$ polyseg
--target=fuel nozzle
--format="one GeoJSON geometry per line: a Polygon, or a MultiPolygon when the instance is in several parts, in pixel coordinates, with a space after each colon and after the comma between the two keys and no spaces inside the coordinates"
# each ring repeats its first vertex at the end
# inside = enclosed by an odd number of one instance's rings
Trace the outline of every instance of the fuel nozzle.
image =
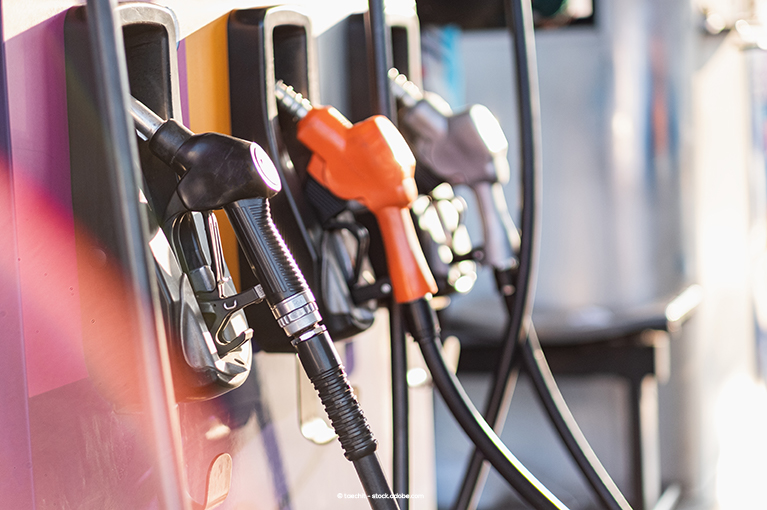
{"type": "MultiPolygon", "coordinates": [[[[281,189],[279,175],[267,154],[255,143],[216,133],[195,134],[173,120],[164,121],[139,102],[133,99],[131,109],[137,130],[148,141],[150,150],[181,176],[165,217],[188,211],[203,211],[222,208],[227,214],[239,243],[259,283],[256,293],[264,297],[279,325],[290,339],[308,376],[318,392],[347,458],[354,463],[365,490],[391,495],[375,453],[377,444],[347,379],[345,371],[321,317],[314,297],[271,217],[268,199],[281,189]]],[[[383,498],[379,501],[370,499],[373,508],[397,510],[393,498],[383,498]]]]}
{"type": "Polygon", "coordinates": [[[519,235],[509,213],[502,187],[509,179],[509,167],[507,159],[508,143],[498,121],[484,105],[473,105],[459,112],[453,112],[448,104],[436,94],[423,92],[395,69],[389,71],[390,89],[401,105],[399,117],[402,131],[416,157],[438,180],[454,185],[464,184],[470,187],[476,195],[483,222],[484,248],[484,262],[498,270],[506,270],[517,266],[516,256],[520,243],[519,235]]]}
{"type": "Polygon", "coordinates": [[[373,116],[354,125],[333,107],[314,106],[290,87],[279,81],[276,87],[276,96],[280,104],[298,120],[297,138],[314,153],[307,168],[310,174],[341,199],[358,201],[370,210],[378,222],[383,238],[389,272],[396,301],[400,303],[412,302],[438,290],[420,247],[409,210],[418,193],[414,178],[415,160],[405,141],[392,123],[385,116],[373,116]]]}
{"type": "Polygon", "coordinates": [[[150,150],[181,176],[165,215],[166,222],[186,211],[206,211],[223,208],[232,223],[233,229],[276,319],[291,340],[321,322],[314,297],[272,221],[267,198],[274,196],[281,188],[280,178],[271,160],[261,147],[254,143],[218,133],[195,134],[174,120],[164,121],[134,98],[131,107],[137,130],[148,141],[150,150]]]}

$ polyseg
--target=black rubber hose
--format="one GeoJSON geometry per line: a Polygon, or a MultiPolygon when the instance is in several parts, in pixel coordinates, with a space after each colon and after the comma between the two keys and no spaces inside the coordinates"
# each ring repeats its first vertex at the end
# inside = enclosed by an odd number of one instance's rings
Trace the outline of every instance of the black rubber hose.
{"type": "Polygon", "coordinates": [[[442,356],[436,315],[426,300],[422,299],[401,305],[409,331],[420,346],[425,361],[431,373],[432,379],[454,417],[467,435],[493,466],[525,500],[537,510],[564,510],[568,508],[532,475],[506,447],[472,404],[455,375],[448,369],[442,356]]]}
{"type": "Polygon", "coordinates": [[[390,91],[388,73],[392,65],[390,32],[385,17],[384,0],[368,0],[368,12],[365,15],[366,32],[368,41],[368,61],[372,63],[369,67],[369,74],[373,112],[387,117],[396,124],[396,112],[395,101],[390,91]]]}
{"type": "MultiPolygon", "coordinates": [[[[560,392],[546,360],[532,323],[528,329],[528,336],[524,342],[513,342],[514,352],[508,363],[504,363],[504,354],[494,375],[485,415],[486,420],[495,427],[504,422],[501,410],[508,408],[512,395],[507,389],[509,377],[515,379],[520,363],[530,377],[538,397],[564,444],[596,495],[605,508],[612,510],[630,510],[630,505],[602,465],[577,424],[560,392]]],[[[454,508],[460,510],[476,507],[476,502],[472,502],[476,489],[483,483],[482,466],[484,459],[481,452],[475,449],[470,460],[459,495],[454,508]]],[[[510,313],[513,308],[514,296],[505,296],[505,304],[510,313]]],[[[497,280],[499,288],[503,286],[506,279],[498,275],[497,280]]],[[[503,347],[510,343],[508,337],[503,347]]]]}
{"type": "MultiPolygon", "coordinates": [[[[577,425],[560,393],[543,354],[531,322],[526,335],[522,327],[523,320],[530,316],[533,273],[531,269],[539,237],[538,204],[540,172],[538,112],[539,102],[537,95],[534,44],[530,6],[526,1],[507,0],[506,5],[509,26],[514,43],[521,140],[523,202],[519,275],[496,273],[496,279],[511,317],[511,325],[494,375],[485,415],[489,423],[498,424],[498,412],[512,397],[505,390],[508,379],[514,371],[513,356],[517,342],[521,342],[521,353],[525,367],[532,380],[539,398],[561,438],[602,504],[609,510],[629,510],[630,506],[596,456],[577,425]],[[513,296],[503,290],[510,286],[503,280],[516,280],[516,292],[513,296]],[[515,333],[516,323],[521,327],[515,333]]],[[[475,449],[470,462],[455,509],[467,510],[480,477],[482,453],[475,449]]]]}
{"type": "Polygon", "coordinates": [[[368,497],[371,507],[375,510],[396,510],[399,508],[388,486],[384,475],[382,471],[381,464],[375,453],[361,458],[353,462],[359,478],[368,497]]]}
{"type": "MultiPolygon", "coordinates": [[[[504,354],[494,376],[485,416],[486,420],[495,427],[504,421],[499,414],[500,410],[509,405],[512,393],[505,391],[509,377],[515,377],[520,361],[530,377],[539,399],[563,442],[594,492],[604,507],[610,510],[630,510],[630,505],[602,465],[577,424],[560,392],[546,360],[533,325],[529,325],[527,339],[522,342],[511,342],[515,347],[509,362],[504,363],[504,354]]],[[[481,482],[482,463],[484,459],[481,452],[475,449],[465,475],[464,480],[455,508],[464,509],[476,506],[471,504],[475,489],[481,482]]],[[[509,313],[513,310],[514,296],[506,295],[504,300],[509,313]]],[[[503,287],[506,279],[498,275],[497,279],[499,288],[503,287]]],[[[504,348],[510,343],[507,337],[504,348]]]]}
{"type": "Polygon", "coordinates": [[[295,343],[297,353],[307,375],[320,395],[322,403],[341,444],[347,460],[354,461],[375,452],[377,444],[348,382],[345,371],[327,332],[323,332],[303,341],[299,341],[295,343]]]}
{"type": "MultiPolygon", "coordinates": [[[[512,321],[508,322],[505,339],[492,381],[490,393],[487,399],[483,416],[499,435],[511,402],[516,383],[522,363],[519,354],[520,344],[512,333],[513,329],[512,321]]],[[[465,510],[469,508],[476,508],[484,484],[489,473],[489,468],[482,453],[475,447],[471,456],[456,500],[453,506],[453,510],[465,510]]],[[[505,276],[495,275],[499,283],[511,279],[512,272],[508,271],[505,276]]],[[[506,299],[514,300],[513,294],[506,299]]]]}
{"type": "MultiPolygon", "coordinates": [[[[396,302],[392,301],[390,308],[391,360],[392,379],[393,465],[393,485],[395,494],[409,494],[409,408],[408,389],[406,377],[407,367],[406,346],[400,310],[396,302]]],[[[368,67],[372,109],[374,114],[384,115],[396,124],[397,120],[395,101],[390,91],[388,73],[392,65],[390,30],[385,18],[384,0],[369,0],[365,19],[369,65],[368,67]]],[[[409,500],[402,497],[398,502],[402,510],[408,510],[409,500]]]]}
{"type": "MultiPolygon", "coordinates": [[[[540,236],[540,225],[539,216],[541,197],[541,181],[540,104],[538,92],[536,61],[533,31],[531,6],[529,0],[507,0],[507,15],[513,41],[517,99],[520,142],[520,158],[522,201],[520,228],[519,264],[515,274],[508,272],[500,272],[495,275],[501,289],[506,289],[505,285],[500,284],[500,278],[508,278],[512,280],[513,305],[511,311],[510,338],[517,340],[523,337],[525,323],[531,317],[533,296],[536,280],[535,262],[539,250],[540,236]]],[[[513,346],[505,346],[504,350],[510,353],[513,346]]],[[[505,362],[509,364],[511,359],[510,354],[505,362]]],[[[504,290],[504,295],[510,295],[509,291],[504,290]]]]}
{"type": "MultiPolygon", "coordinates": [[[[490,466],[486,461],[481,452],[475,448],[465,472],[464,478],[453,509],[459,509],[476,508],[479,502],[479,497],[490,470],[490,466]]],[[[507,379],[506,394],[513,394],[519,373],[520,363],[516,361],[512,366],[512,372],[507,379]]],[[[497,414],[497,419],[493,428],[500,437],[502,427],[498,425],[506,422],[504,418],[508,410],[511,398],[504,398],[505,402],[497,414]]],[[[486,421],[491,424],[494,423],[490,419],[486,417],[486,421]]]]}
{"type": "MultiPolygon", "coordinates": [[[[520,143],[520,158],[522,201],[519,265],[515,272],[509,271],[496,272],[498,287],[506,298],[511,298],[513,303],[510,309],[509,327],[496,368],[485,413],[488,423],[496,424],[504,402],[508,405],[511,395],[504,395],[508,380],[514,370],[514,355],[517,341],[526,336],[523,328],[531,315],[535,274],[534,262],[537,256],[540,237],[540,224],[538,216],[541,198],[540,178],[541,174],[540,109],[531,5],[528,0],[506,0],[505,5],[508,26],[513,43],[514,62],[520,143]]],[[[482,471],[481,454],[475,447],[454,510],[464,510],[468,508],[482,471]]]]}
{"type": "Polygon", "coordinates": [[[571,455],[604,507],[610,510],[631,510],[629,503],[604,468],[577,424],[560,392],[543,353],[535,329],[531,324],[526,342],[522,345],[521,352],[526,373],[530,376],[537,394],[550,419],[571,455]]]}
{"type": "Polygon", "coordinates": [[[332,341],[325,330],[320,333],[294,343],[302,366],[318,392],[347,459],[353,462],[372,510],[399,510],[375,452],[377,444],[347,378],[332,341]]]}
{"type": "MultiPolygon", "coordinates": [[[[392,482],[395,494],[409,494],[409,401],[407,377],[407,346],[402,318],[402,309],[393,299],[390,308],[391,358],[393,445],[393,473],[392,482]]],[[[408,498],[399,498],[398,502],[401,510],[408,510],[409,502],[408,498]]]]}

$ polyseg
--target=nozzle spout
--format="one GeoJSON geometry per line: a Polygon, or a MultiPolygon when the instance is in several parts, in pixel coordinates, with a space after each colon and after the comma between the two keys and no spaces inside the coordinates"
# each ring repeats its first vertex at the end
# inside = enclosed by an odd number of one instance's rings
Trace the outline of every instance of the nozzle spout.
{"type": "Polygon", "coordinates": [[[295,91],[293,87],[285,84],[281,79],[275,86],[275,95],[278,101],[278,104],[284,108],[298,120],[303,119],[312,108],[312,106],[308,99],[304,98],[303,95],[295,91]]]}
{"type": "Polygon", "coordinates": [[[396,68],[391,68],[388,74],[391,93],[408,109],[413,108],[419,101],[423,99],[423,95],[419,88],[412,82],[408,80],[404,74],[399,73],[396,68]]]}
{"type": "Polygon", "coordinates": [[[142,103],[135,98],[131,96],[131,114],[134,120],[136,129],[140,136],[145,140],[151,139],[154,134],[162,125],[165,121],[142,103]]]}

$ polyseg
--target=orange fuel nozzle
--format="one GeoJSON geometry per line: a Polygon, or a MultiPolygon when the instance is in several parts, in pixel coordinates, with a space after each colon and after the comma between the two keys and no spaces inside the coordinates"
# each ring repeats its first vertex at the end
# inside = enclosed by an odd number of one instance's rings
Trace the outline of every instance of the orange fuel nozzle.
{"type": "Polygon", "coordinates": [[[342,199],[358,201],[370,210],[376,218],[383,237],[389,273],[396,302],[403,303],[414,301],[438,290],[421,249],[409,210],[418,193],[414,177],[415,159],[406,142],[393,124],[385,116],[374,116],[353,125],[333,107],[314,107],[291,88],[279,82],[276,89],[279,102],[298,119],[297,139],[314,153],[308,167],[309,173],[333,193],[342,199]]]}

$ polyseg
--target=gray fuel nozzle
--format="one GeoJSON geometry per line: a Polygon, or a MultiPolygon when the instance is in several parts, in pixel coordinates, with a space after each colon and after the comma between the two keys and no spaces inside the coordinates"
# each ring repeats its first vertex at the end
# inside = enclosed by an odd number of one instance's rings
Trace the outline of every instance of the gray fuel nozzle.
{"type": "Polygon", "coordinates": [[[484,262],[499,270],[514,268],[517,263],[516,254],[520,244],[519,234],[509,213],[502,187],[509,180],[508,143],[498,121],[484,105],[474,105],[455,113],[442,98],[433,93],[423,92],[394,68],[389,73],[391,91],[401,105],[399,116],[400,128],[419,162],[426,167],[437,178],[454,186],[461,184],[469,186],[474,192],[477,198],[483,222],[484,246],[484,262]]]}

